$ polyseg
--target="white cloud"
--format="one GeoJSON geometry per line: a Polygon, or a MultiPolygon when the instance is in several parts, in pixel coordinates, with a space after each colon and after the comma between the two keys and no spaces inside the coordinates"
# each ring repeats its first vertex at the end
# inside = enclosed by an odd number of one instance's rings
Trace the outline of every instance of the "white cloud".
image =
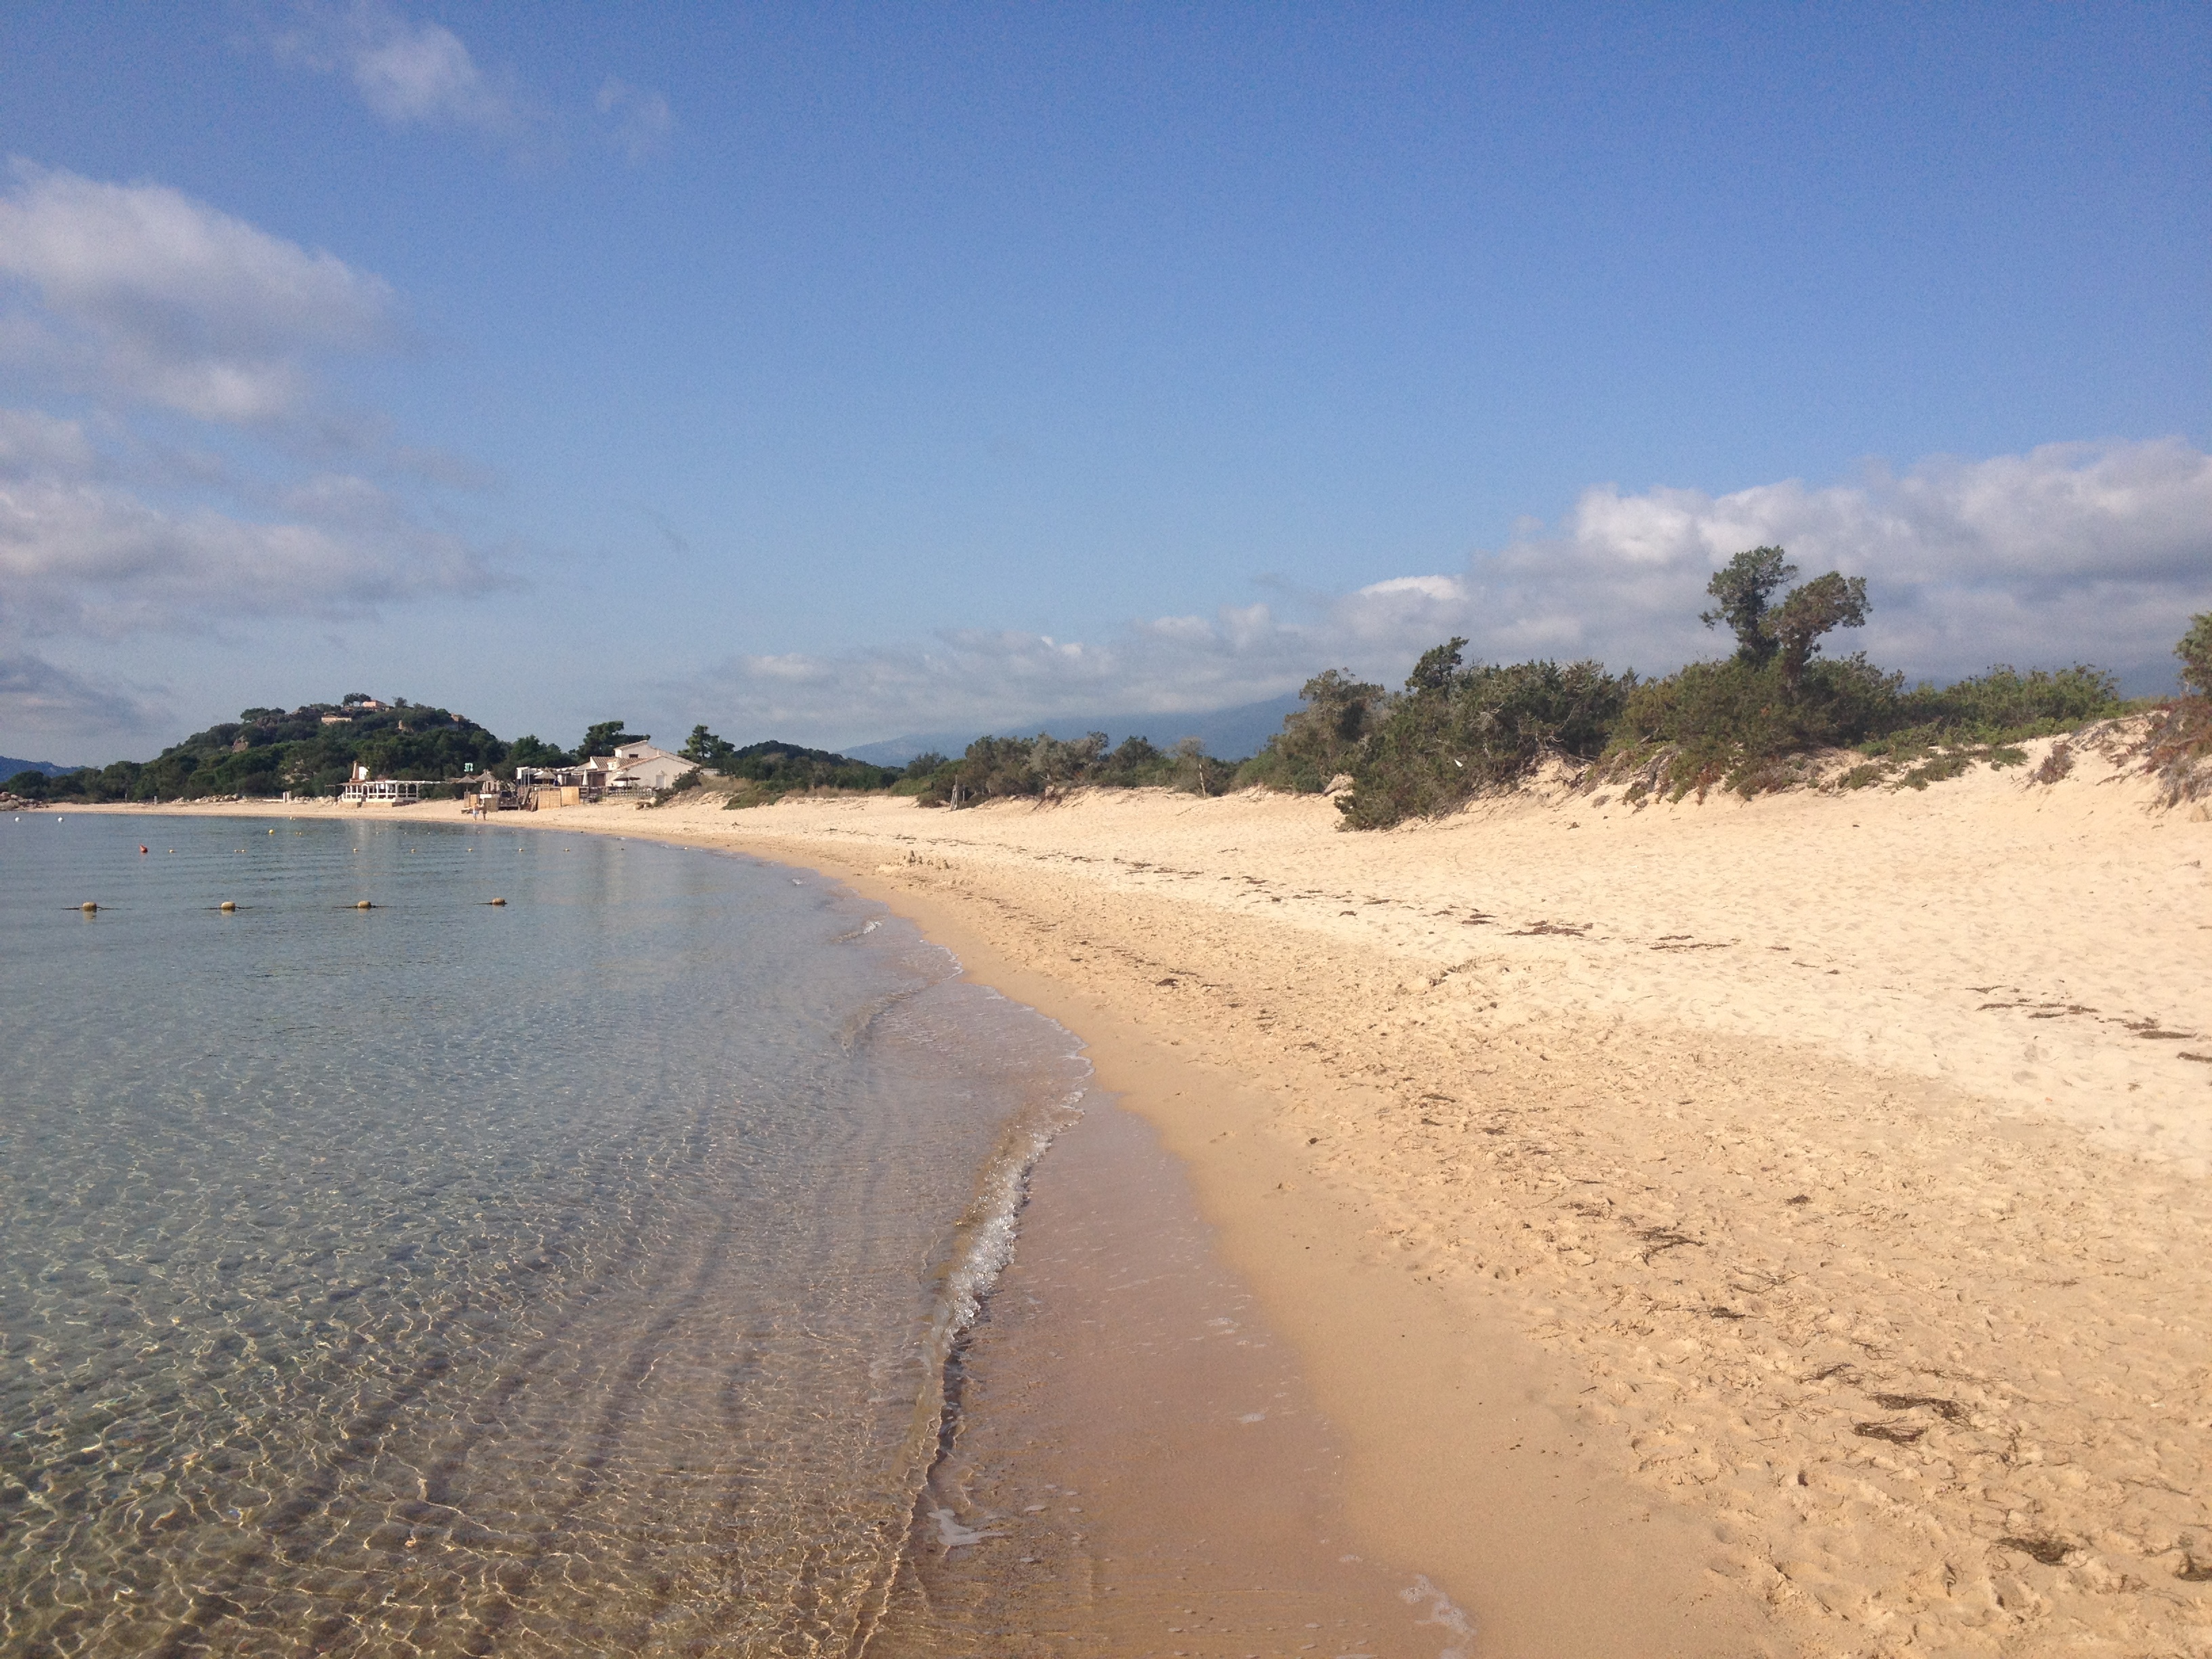
{"type": "Polygon", "coordinates": [[[1808,575],[1832,568],[1869,577],[1875,621],[1846,643],[1916,676],[1956,678],[2002,660],[2054,666],[2084,659],[2123,671],[2148,689],[2171,679],[2170,648],[2193,612],[2212,608],[2212,458],[2176,440],[2054,446],[1976,462],[1937,457],[1898,476],[1877,468],[1856,482],[1814,489],[1790,480],[1718,496],[1677,488],[1626,494],[1609,484],[1589,489],[1556,532],[1529,522],[1505,549],[1474,555],[1464,571],[1404,575],[1311,602],[1305,614],[1285,620],[1265,605],[1138,621],[1094,642],[985,630],[951,632],[927,643],[840,655],[742,658],[658,693],[670,708],[697,710],[730,731],[836,743],[969,725],[1018,729],[1043,720],[1121,712],[1190,713],[1279,696],[1324,666],[1343,665],[1395,684],[1420,651],[1456,634],[1470,640],[1470,658],[1598,657],[1613,667],[1662,672],[1726,646],[1697,623],[1711,572],[1741,548],[1781,543],[1808,575]]]}
{"type": "Polygon", "coordinates": [[[1405,595],[1429,602],[1457,603],[1466,597],[1463,584],[1455,577],[1438,575],[1395,578],[1371,584],[1357,591],[1358,597],[1380,599],[1393,599],[1405,595]]]}
{"type": "Polygon", "coordinates": [[[672,109],[665,97],[658,92],[632,87],[617,78],[610,77],[601,86],[594,101],[606,141],[635,165],[664,148],[674,125],[672,109]]]}
{"type": "Polygon", "coordinates": [[[0,214],[0,356],[91,412],[0,408],[0,732],[141,730],[133,694],[92,684],[27,652],[28,641],[115,640],[155,633],[247,631],[258,617],[359,617],[386,605],[509,586],[493,558],[460,536],[434,526],[416,501],[426,481],[461,479],[465,462],[382,441],[332,445],[334,433],[375,431],[375,419],[333,412],[316,394],[312,371],[322,354],[382,348],[395,334],[389,286],[326,252],[310,251],[163,185],[106,184],[17,161],[0,214]],[[302,473],[298,455],[318,449],[349,453],[352,469],[302,473]]]}
{"type": "Polygon", "coordinates": [[[1,349],[26,367],[43,368],[94,395],[164,407],[204,421],[228,425],[259,425],[303,413],[311,398],[310,357],[319,351],[364,349],[386,342],[392,329],[389,286],[323,251],[310,252],[163,185],[106,184],[16,161],[14,191],[0,199],[0,271],[35,308],[17,307],[1,349]]]}
{"type": "Polygon", "coordinates": [[[316,72],[344,76],[373,114],[392,127],[470,131],[497,141],[520,157],[556,149],[579,123],[595,118],[600,139],[635,164],[664,149],[676,124],[669,100],[660,92],[607,76],[592,97],[590,117],[579,107],[553,111],[526,94],[512,70],[486,70],[458,33],[441,24],[412,16],[389,0],[351,0],[351,3],[298,0],[290,26],[272,31],[268,41],[279,58],[316,72]]]}
{"type": "Polygon", "coordinates": [[[1628,495],[1608,485],[1587,491],[1557,535],[1531,535],[1469,568],[1474,590],[1463,613],[1479,643],[1550,635],[1559,647],[1667,668],[1711,645],[1692,622],[1710,571],[1741,548],[1781,544],[1807,574],[1832,568],[1868,577],[1875,615],[1860,643],[1877,659],[1932,677],[1974,672],[1995,660],[2052,662],[2080,657],[2152,672],[2193,612],[2212,603],[2212,458],[2176,439],[2138,442],[2068,443],[1978,460],[1933,457],[1900,475],[1876,466],[1856,481],[1813,489],[1795,479],[1718,495],[1667,488],[1628,495]]]}
{"type": "Polygon", "coordinates": [[[84,479],[50,475],[0,483],[0,619],[11,631],[118,637],[280,615],[359,616],[389,604],[440,595],[475,595],[507,585],[493,562],[458,537],[422,528],[377,487],[356,477],[310,479],[289,494],[290,515],[261,522],[204,507],[179,509],[155,506],[126,489],[84,479]]]}
{"type": "Polygon", "coordinates": [[[33,410],[0,409],[0,481],[27,480],[48,476],[88,477],[98,468],[97,454],[82,422],[54,417],[33,410]]]}
{"type": "MultiPolygon", "coordinates": [[[[1591,489],[1576,506],[1566,539],[1577,549],[1630,566],[1660,568],[1719,562],[1741,547],[1786,539],[1801,562],[1851,562],[1905,580],[1986,574],[2008,581],[2039,574],[2071,580],[2085,575],[2163,578],[2204,569],[2206,514],[2212,506],[2212,460],[2179,440],[2147,442],[2049,444],[2027,453],[1975,461],[1933,457],[1899,477],[1877,467],[1860,482],[1812,490],[1794,479],[1714,498],[1696,491],[1662,489],[1626,498],[1611,485],[1591,489]]],[[[1538,537],[1530,542],[1548,551],[1558,544],[1538,537]]]]}
{"type": "Polygon", "coordinates": [[[344,73],[371,111],[392,126],[450,126],[471,129],[509,141],[520,137],[528,125],[520,99],[507,79],[487,76],[460,38],[440,24],[415,21],[381,0],[356,0],[350,6],[301,5],[297,26],[277,33],[273,42],[279,56],[319,71],[344,73]]]}

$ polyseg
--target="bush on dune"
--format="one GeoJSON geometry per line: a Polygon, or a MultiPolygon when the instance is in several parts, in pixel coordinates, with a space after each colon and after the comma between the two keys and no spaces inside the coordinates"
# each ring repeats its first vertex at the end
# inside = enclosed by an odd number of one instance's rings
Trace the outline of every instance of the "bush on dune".
{"type": "Polygon", "coordinates": [[[1334,778],[1350,771],[1388,704],[1389,697],[1382,686],[1358,681],[1346,670],[1330,669],[1308,681],[1301,690],[1302,707],[1285,718],[1283,729],[1239,769],[1237,783],[1304,793],[1322,793],[1334,778]]]}
{"type": "Polygon", "coordinates": [[[1595,662],[1460,665],[1464,640],[1455,639],[1426,653],[1360,750],[1350,770],[1354,787],[1337,803],[1348,827],[1381,829],[1410,817],[1436,816],[1455,808],[1479,791],[1516,781],[1549,754],[1592,759],[1601,750],[1635,682],[1632,675],[1612,676],[1595,662]]]}
{"type": "Polygon", "coordinates": [[[929,790],[937,774],[953,764],[945,755],[930,750],[913,757],[908,762],[900,776],[891,786],[891,793],[896,795],[921,796],[929,790]]]}
{"type": "Polygon", "coordinates": [[[2212,611],[2191,617],[2191,625],[2174,649],[2174,654],[2182,663],[2181,678],[2186,692],[2198,699],[2212,700],[2212,611]]]}
{"type": "MultiPolygon", "coordinates": [[[[1346,828],[1376,828],[1452,811],[1480,791],[1513,786],[1548,757],[1598,762],[1583,783],[1628,779],[1627,799],[1723,787],[1747,794],[1800,785],[1923,787],[1983,763],[2006,767],[2029,758],[2015,744],[2148,708],[2121,698],[2114,676],[2092,665],[2023,672],[2006,664],[1946,686],[1913,686],[1857,654],[1824,658],[1821,645],[1836,629],[1862,627],[1869,611],[1864,580],[1832,571],[1792,587],[1799,573],[1779,546],[1739,552],[1710,580],[1705,623],[1735,635],[1735,653],[1652,680],[1609,673],[1595,662],[1462,665],[1462,638],[1427,652],[1397,695],[1334,670],[1307,683],[1301,707],[1239,775],[1241,784],[1311,793],[1347,773],[1354,786],[1338,803],[1346,828]],[[1832,755],[1854,748],[1865,758],[1833,776],[1832,755]]],[[[2212,612],[2196,618],[2177,652],[2193,696],[2159,715],[2166,753],[2212,754],[2212,612]]],[[[2044,782],[2065,775],[2056,758],[2035,774],[2044,782]]]]}
{"type": "Polygon", "coordinates": [[[1720,785],[1747,795],[1813,781],[1822,753],[1855,747],[1869,757],[1839,780],[1848,788],[1886,782],[1916,788],[1963,774],[1978,762],[2006,766],[2027,758],[2013,744],[2128,711],[2112,674],[2087,665],[2024,674],[2004,664],[1950,685],[1905,688],[1902,675],[1884,672],[1857,653],[1837,659],[1820,657],[1820,641],[1836,629],[1863,626],[1869,609],[1863,580],[1828,572],[1773,600],[1774,592],[1798,574],[1778,546],[1740,552],[1711,579],[1708,590],[1717,604],[1700,618],[1710,627],[1725,623],[1737,636],[1738,651],[1730,661],[1696,664],[1640,688],[1630,699],[1607,756],[1607,776],[1638,770],[1632,799],[1656,787],[1674,796],[1720,785]]]}
{"type": "Polygon", "coordinates": [[[2191,628],[2174,648],[2180,661],[2185,696],[2160,708],[2142,745],[2144,763],[2160,781],[2166,803],[2172,805],[2212,795],[2212,771],[2203,764],[2212,755],[2212,611],[2193,616],[2191,628]]]}
{"type": "Polygon", "coordinates": [[[988,736],[976,739],[957,763],[932,757],[937,763],[914,790],[921,805],[965,805],[994,799],[1056,799],[1080,787],[1164,787],[1216,795],[1234,783],[1238,764],[1206,755],[1199,740],[1187,738],[1164,751],[1141,736],[1133,736],[1109,751],[1107,734],[1095,732],[1069,741],[1042,733],[1032,738],[988,736]]]}
{"type": "Polygon", "coordinates": [[[1785,684],[1779,659],[1754,665],[1741,659],[1689,665],[1673,676],[1640,684],[1628,698],[1607,750],[1610,770],[1625,772],[1657,757],[1662,786],[1679,791],[1723,782],[1739,788],[1778,781],[1779,763],[1821,750],[1849,746],[1889,727],[1901,692],[1902,676],[1884,673],[1856,653],[1849,658],[1807,663],[1794,690],[1785,684]]]}
{"type": "Polygon", "coordinates": [[[2075,729],[2088,722],[2124,712],[2130,705],[2120,696],[2116,677],[2088,664],[2057,671],[2033,670],[2024,675],[2008,665],[1996,665],[1984,673],[1940,688],[1925,683],[1901,698],[1898,713],[1905,730],[1922,728],[1954,737],[1987,741],[2014,740],[2075,729]]]}

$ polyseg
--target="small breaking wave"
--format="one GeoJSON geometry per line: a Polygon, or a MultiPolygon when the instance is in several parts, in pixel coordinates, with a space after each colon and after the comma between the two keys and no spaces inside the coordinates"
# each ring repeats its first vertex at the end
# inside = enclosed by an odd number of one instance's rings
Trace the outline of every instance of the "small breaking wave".
{"type": "MultiPolygon", "coordinates": [[[[915,1400],[905,1442],[906,1487],[912,1494],[908,1538],[933,1534],[940,1547],[948,1549],[984,1543],[1000,1534],[963,1525],[951,1508],[933,1500],[930,1480],[957,1435],[959,1413],[959,1351],[987,1304],[992,1288],[1012,1256],[1031,1174],[1058,1134],[1080,1119],[1087,1085],[1038,1102],[1010,1119],[980,1174],[975,1194],[951,1231],[932,1277],[934,1288],[921,1335],[921,1389],[915,1400]]],[[[888,1564],[876,1606],[855,1650],[863,1651],[885,1611],[903,1555],[888,1564]]]]}

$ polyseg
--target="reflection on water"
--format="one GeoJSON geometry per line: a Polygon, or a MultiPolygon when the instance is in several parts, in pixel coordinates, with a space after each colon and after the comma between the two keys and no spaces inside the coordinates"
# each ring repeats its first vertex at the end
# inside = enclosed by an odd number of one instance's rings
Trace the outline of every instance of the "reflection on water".
{"type": "Polygon", "coordinates": [[[0,819],[1,988],[10,1018],[0,1125],[0,1649],[10,1653],[846,1653],[866,1634],[890,1583],[939,1431],[943,1349],[1005,1242],[1014,1179],[1083,1083],[1065,1032],[961,981],[904,927],[779,867],[634,843],[416,823],[72,817],[0,819]]]}

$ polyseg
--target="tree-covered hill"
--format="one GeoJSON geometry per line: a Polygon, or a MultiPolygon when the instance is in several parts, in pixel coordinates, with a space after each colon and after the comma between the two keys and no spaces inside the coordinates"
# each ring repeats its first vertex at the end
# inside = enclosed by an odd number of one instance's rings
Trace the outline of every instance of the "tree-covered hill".
{"type": "Polygon", "coordinates": [[[9,793],[29,799],[106,801],[337,792],[357,764],[367,764],[372,775],[437,782],[461,776],[468,767],[489,772],[506,758],[507,747],[489,730],[446,710],[396,699],[388,705],[351,693],[339,703],[313,703],[289,710],[255,707],[166,749],[149,763],[124,762],[52,778],[35,772],[18,774],[4,785],[9,793]]]}

